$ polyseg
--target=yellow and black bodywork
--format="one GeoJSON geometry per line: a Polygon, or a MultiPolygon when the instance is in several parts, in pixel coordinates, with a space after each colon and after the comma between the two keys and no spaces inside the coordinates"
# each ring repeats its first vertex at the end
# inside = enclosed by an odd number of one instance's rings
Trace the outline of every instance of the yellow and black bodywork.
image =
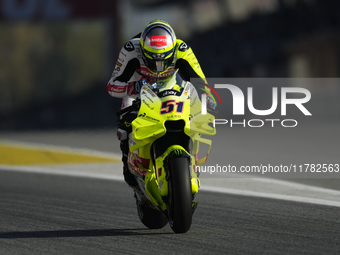
{"type": "Polygon", "coordinates": [[[151,85],[146,85],[142,87],[140,95],[140,106],[137,117],[132,123],[132,134],[130,135],[129,160],[130,171],[138,178],[140,187],[150,200],[154,206],[164,211],[168,208],[164,200],[168,194],[167,167],[167,160],[172,157],[188,157],[190,164],[190,169],[183,169],[183,171],[190,171],[192,196],[195,196],[198,191],[200,185],[200,181],[197,175],[196,167],[206,162],[208,156],[198,159],[199,144],[202,143],[209,145],[208,154],[211,147],[212,141],[201,137],[203,135],[214,135],[216,131],[212,124],[215,117],[207,112],[206,116],[201,114],[201,104],[196,91],[192,84],[179,79],[175,74],[166,81],[166,87],[162,86],[162,90],[157,90],[157,86],[151,87],[151,85]]]}

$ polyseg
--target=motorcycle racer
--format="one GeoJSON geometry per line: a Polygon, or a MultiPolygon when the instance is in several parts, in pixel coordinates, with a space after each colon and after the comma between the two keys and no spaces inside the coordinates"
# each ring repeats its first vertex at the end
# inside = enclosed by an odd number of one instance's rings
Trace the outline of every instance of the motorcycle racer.
{"type": "MultiPolygon", "coordinates": [[[[179,73],[184,80],[188,81],[192,78],[201,78],[206,82],[204,74],[191,48],[183,41],[177,38],[173,29],[167,22],[160,20],[155,20],[148,23],[142,32],[131,39],[122,47],[111,78],[106,87],[109,94],[114,97],[122,98],[122,109],[132,104],[132,102],[137,96],[142,85],[146,82],[152,84],[159,81],[159,79],[171,76],[178,70],[179,73]]],[[[124,178],[128,185],[132,187],[136,187],[137,183],[134,177],[128,168],[128,154],[129,150],[128,139],[128,134],[132,132],[131,123],[136,118],[136,114],[125,114],[118,119],[118,131],[117,136],[121,142],[120,147],[122,151],[123,170],[124,178]]]]}

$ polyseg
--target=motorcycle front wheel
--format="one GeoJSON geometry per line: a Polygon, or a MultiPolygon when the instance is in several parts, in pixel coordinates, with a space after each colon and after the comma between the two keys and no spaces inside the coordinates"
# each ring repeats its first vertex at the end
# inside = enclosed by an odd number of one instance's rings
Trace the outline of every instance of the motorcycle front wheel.
{"type": "Polygon", "coordinates": [[[190,177],[189,168],[189,159],[184,157],[180,157],[178,158],[173,158],[169,159],[169,179],[168,208],[168,212],[169,222],[170,226],[175,233],[185,233],[190,229],[192,221],[192,194],[190,177]]]}

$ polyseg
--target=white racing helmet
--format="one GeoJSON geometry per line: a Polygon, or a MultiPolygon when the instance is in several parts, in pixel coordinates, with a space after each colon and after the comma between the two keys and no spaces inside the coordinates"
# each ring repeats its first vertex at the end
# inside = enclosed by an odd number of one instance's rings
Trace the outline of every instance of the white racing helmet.
{"type": "Polygon", "coordinates": [[[141,35],[140,39],[140,43],[142,52],[143,59],[146,66],[151,72],[158,73],[164,72],[170,66],[173,61],[175,55],[176,43],[176,36],[173,30],[170,25],[166,22],[161,20],[154,20],[147,24],[141,35]]]}

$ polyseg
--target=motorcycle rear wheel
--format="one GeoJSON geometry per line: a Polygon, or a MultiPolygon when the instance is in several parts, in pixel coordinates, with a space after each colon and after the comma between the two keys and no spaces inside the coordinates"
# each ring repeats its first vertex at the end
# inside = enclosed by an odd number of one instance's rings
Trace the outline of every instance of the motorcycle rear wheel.
{"type": "Polygon", "coordinates": [[[188,158],[182,157],[176,158],[169,159],[169,183],[168,208],[169,222],[170,226],[175,233],[185,233],[190,229],[192,221],[192,194],[190,177],[189,170],[189,162],[188,158]]]}
{"type": "Polygon", "coordinates": [[[147,228],[152,229],[160,229],[167,225],[168,221],[167,219],[162,212],[157,209],[152,208],[149,204],[145,203],[147,204],[141,205],[136,199],[137,209],[138,215],[140,220],[147,228]]]}

